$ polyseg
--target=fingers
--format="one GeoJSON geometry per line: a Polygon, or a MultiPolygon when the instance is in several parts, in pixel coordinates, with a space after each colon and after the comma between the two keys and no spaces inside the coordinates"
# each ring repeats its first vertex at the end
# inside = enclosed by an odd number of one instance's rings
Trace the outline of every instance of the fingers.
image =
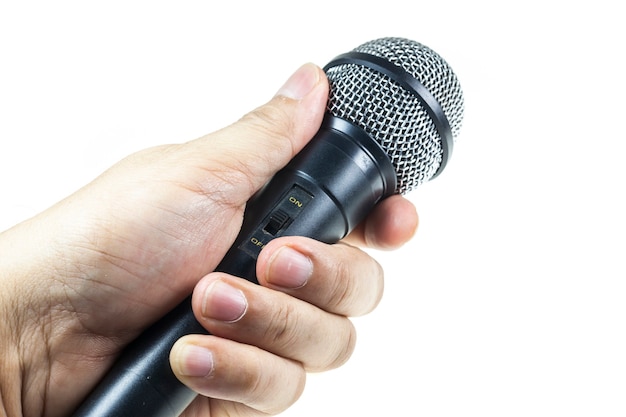
{"type": "Polygon", "coordinates": [[[192,300],[192,305],[197,319],[211,334],[246,344],[253,345],[277,355],[300,362],[305,369],[311,371],[319,371],[335,368],[344,363],[350,356],[354,347],[355,331],[351,322],[344,316],[329,313],[322,308],[275,290],[269,289],[223,273],[213,273],[205,277],[196,287],[192,300]]]}
{"type": "Polygon", "coordinates": [[[189,387],[203,395],[215,399],[233,401],[270,414],[282,411],[291,405],[300,395],[304,386],[305,371],[319,371],[334,368],[344,363],[352,354],[356,338],[354,326],[346,316],[363,314],[374,308],[381,298],[383,289],[383,273],[376,261],[360,250],[345,244],[329,245],[301,237],[284,237],[273,241],[263,249],[258,261],[259,285],[222,273],[212,273],[203,278],[195,288],[192,304],[196,318],[212,334],[187,336],[177,342],[170,355],[171,366],[178,378],[189,387]],[[350,259],[350,269],[345,266],[344,259],[350,259]]]}
{"type": "Polygon", "coordinates": [[[364,246],[386,250],[394,249],[399,247],[411,239],[414,235],[417,229],[419,221],[417,211],[412,203],[400,195],[393,195],[378,203],[370,214],[344,241],[357,246],[364,246]]]}
{"type": "MultiPolygon", "coordinates": [[[[322,69],[313,64],[305,64],[294,73],[271,101],[249,113],[237,122],[226,128],[186,144],[193,159],[195,154],[196,163],[231,186],[227,197],[238,203],[243,203],[277,171],[290,161],[316,133],[322,120],[328,95],[328,85],[326,77],[322,69]]],[[[217,190],[206,190],[213,193],[217,190]]]]}
{"type": "Polygon", "coordinates": [[[223,273],[212,273],[203,278],[195,288],[192,303],[196,316],[200,322],[211,334],[243,343],[253,345],[277,355],[300,362],[308,370],[322,370],[334,368],[344,363],[350,356],[354,347],[355,333],[353,325],[346,317],[359,315],[369,312],[378,304],[383,292],[383,272],[377,262],[360,250],[344,244],[328,245],[313,240],[300,237],[283,237],[272,242],[264,248],[258,260],[258,276],[261,286],[223,273]],[[350,268],[346,264],[345,259],[350,259],[350,268]]]}
{"type": "MultiPolygon", "coordinates": [[[[199,321],[212,335],[192,335],[181,338],[174,346],[170,355],[170,362],[175,375],[186,385],[197,392],[212,399],[212,409],[214,400],[230,401],[272,415],[282,411],[294,403],[304,389],[305,371],[319,371],[337,367],[346,361],[354,350],[355,330],[350,321],[345,317],[329,313],[313,305],[280,292],[254,284],[239,278],[220,273],[212,273],[203,279],[196,288],[192,301],[194,312],[199,321]]],[[[314,273],[310,278],[311,282],[318,280],[314,273]]]]}

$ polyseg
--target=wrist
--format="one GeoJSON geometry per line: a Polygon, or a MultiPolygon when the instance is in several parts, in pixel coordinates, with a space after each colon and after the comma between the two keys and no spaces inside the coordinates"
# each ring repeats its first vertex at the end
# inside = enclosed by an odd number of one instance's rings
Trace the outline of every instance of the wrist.
{"type": "Polygon", "coordinates": [[[15,335],[13,331],[14,326],[13,317],[9,303],[6,299],[6,295],[8,291],[0,291],[0,316],[4,318],[0,323],[0,356],[0,415],[11,417],[21,416],[20,403],[21,395],[19,391],[20,384],[15,382],[21,380],[21,374],[19,368],[19,361],[17,353],[17,345],[15,335]]]}
{"type": "Polygon", "coordinates": [[[78,253],[62,241],[64,237],[60,230],[60,222],[48,213],[44,213],[0,234],[0,310],[0,352],[0,415],[20,417],[48,415],[54,402],[55,380],[62,382],[68,374],[63,368],[71,368],[71,363],[80,363],[82,359],[76,355],[72,358],[66,352],[71,352],[86,341],[86,331],[81,326],[79,315],[74,312],[71,297],[76,291],[70,287],[70,280],[77,282],[78,253]]]}
{"type": "Polygon", "coordinates": [[[0,409],[9,417],[19,417],[33,415],[41,415],[41,401],[30,401],[37,396],[45,395],[46,383],[50,368],[48,342],[52,336],[46,332],[50,330],[50,320],[45,311],[49,303],[42,303],[41,296],[45,293],[49,294],[55,292],[48,281],[43,280],[39,282],[46,269],[45,252],[50,249],[42,247],[42,233],[30,219],[0,234],[0,285],[3,289],[0,293],[0,314],[3,319],[0,323],[0,351],[2,351],[0,369],[0,409]],[[23,238],[29,237],[28,242],[23,238]]]}

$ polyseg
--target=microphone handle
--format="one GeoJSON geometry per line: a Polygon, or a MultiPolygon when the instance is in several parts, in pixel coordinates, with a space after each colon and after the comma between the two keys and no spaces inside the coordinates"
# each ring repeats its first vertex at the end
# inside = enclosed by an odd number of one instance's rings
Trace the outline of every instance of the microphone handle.
{"type": "MultiPolygon", "coordinates": [[[[236,240],[216,269],[257,283],[256,272],[256,259],[264,245],[276,237],[285,236],[306,236],[328,243],[334,243],[349,233],[370,211],[379,200],[394,193],[396,188],[396,173],[388,156],[366,132],[342,119],[327,114],[320,130],[307,146],[261,190],[252,197],[247,205],[241,230],[236,240]]],[[[149,328],[125,349],[118,360],[72,417],[178,417],[198,395],[181,383],[174,375],[169,363],[169,353],[174,343],[181,337],[188,334],[209,334],[195,319],[191,307],[191,295],[173,310],[149,328]]]]}

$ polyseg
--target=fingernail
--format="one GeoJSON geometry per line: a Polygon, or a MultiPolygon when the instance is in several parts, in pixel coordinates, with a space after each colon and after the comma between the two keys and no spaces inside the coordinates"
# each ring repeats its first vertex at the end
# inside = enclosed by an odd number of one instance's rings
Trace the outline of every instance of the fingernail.
{"type": "Polygon", "coordinates": [[[213,372],[214,366],[213,355],[211,351],[205,348],[194,345],[187,345],[182,348],[180,362],[180,371],[183,375],[193,377],[207,377],[213,372]]]}
{"type": "Polygon", "coordinates": [[[319,81],[319,70],[316,65],[309,63],[300,67],[287,81],[278,91],[276,95],[298,100],[304,98],[313,88],[319,81]]]}
{"type": "Polygon", "coordinates": [[[235,322],[242,318],[247,310],[248,304],[246,299],[242,291],[233,287],[222,281],[216,280],[205,289],[202,306],[202,313],[204,317],[226,322],[235,322]]]}
{"type": "Polygon", "coordinates": [[[268,269],[268,275],[267,279],[269,283],[280,287],[294,289],[304,286],[313,273],[313,266],[312,261],[307,257],[294,249],[285,246],[278,250],[271,260],[268,269]]]}

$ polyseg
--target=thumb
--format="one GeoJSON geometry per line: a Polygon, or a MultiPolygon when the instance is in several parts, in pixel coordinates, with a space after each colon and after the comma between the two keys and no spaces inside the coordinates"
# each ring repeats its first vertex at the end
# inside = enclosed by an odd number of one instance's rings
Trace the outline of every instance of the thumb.
{"type": "Polygon", "coordinates": [[[296,71],[279,90],[272,100],[249,113],[235,123],[223,129],[190,142],[185,145],[192,147],[194,155],[201,155],[203,159],[201,163],[224,183],[219,193],[229,204],[242,204],[295,156],[314,135],[320,126],[326,106],[328,95],[328,82],[322,69],[313,64],[305,64],[296,71]]]}

